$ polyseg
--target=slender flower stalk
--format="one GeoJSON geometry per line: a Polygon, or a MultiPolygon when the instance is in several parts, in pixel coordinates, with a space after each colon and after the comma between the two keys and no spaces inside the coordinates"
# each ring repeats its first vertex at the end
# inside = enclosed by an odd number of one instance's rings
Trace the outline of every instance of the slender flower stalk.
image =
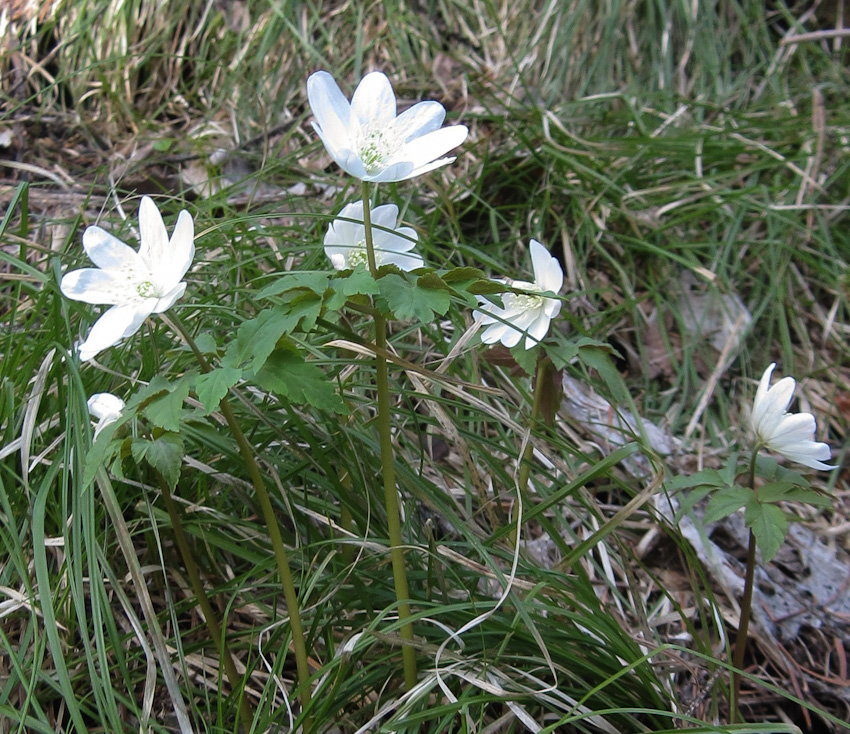
{"type": "MultiPolygon", "coordinates": [[[[740,692],[740,671],[743,667],[748,638],[748,633],[754,584],[754,578],[756,558],[756,540],[752,528],[749,533],[746,571],[745,576],[744,591],[742,600],[733,656],[732,695],[730,705],[730,723],[734,724],[737,717],[740,692]]],[[[748,486],[756,491],[755,482],[756,460],[758,452],[758,445],[753,450],[748,472],[748,486]]]]}
{"type": "MultiPolygon", "coordinates": [[[[534,386],[532,409],[529,421],[529,428],[532,429],[540,418],[542,405],[542,397],[545,391],[542,387],[542,381],[547,377],[547,358],[541,354],[538,360],[534,386]]],[[[533,444],[529,436],[521,461],[518,479],[519,490],[527,507],[531,506],[525,502],[533,455],[533,444]]]]}
{"type": "MultiPolygon", "coordinates": [[[[226,396],[220,402],[219,407],[237,444],[247,468],[265,520],[274,552],[290,620],[300,691],[299,695],[303,710],[307,712],[311,702],[310,672],[300,609],[286,550],[270,498],[252,448],[241,429],[226,396]]],[[[201,370],[205,373],[210,372],[212,368],[196,344],[187,328],[177,317],[172,315],[170,320],[191,349],[201,370]]],[[[305,717],[304,730],[309,731],[311,723],[311,715],[305,717]]]]}
{"type": "MultiPolygon", "coordinates": [[[[387,512],[392,566],[399,618],[402,623],[400,633],[403,643],[402,651],[405,685],[409,691],[416,685],[418,679],[415,649],[412,645],[414,638],[412,624],[408,620],[411,614],[409,602],[410,597],[405,565],[400,519],[400,507],[395,477],[391,431],[391,409],[389,396],[388,367],[385,355],[387,348],[387,330],[384,315],[376,313],[374,317],[376,333],[376,387],[378,398],[378,420],[385,502],[387,512]]],[[[370,211],[370,184],[363,180],[363,216],[368,264],[371,274],[376,278],[377,268],[373,240],[370,211]]]]}

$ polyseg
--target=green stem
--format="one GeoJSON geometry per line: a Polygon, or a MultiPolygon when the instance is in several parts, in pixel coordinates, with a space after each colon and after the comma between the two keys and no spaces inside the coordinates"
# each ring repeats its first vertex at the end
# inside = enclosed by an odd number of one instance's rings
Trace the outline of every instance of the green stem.
{"type": "MultiPolygon", "coordinates": [[[[537,367],[533,390],[532,409],[528,427],[531,431],[539,418],[542,404],[542,397],[545,392],[541,385],[547,374],[547,361],[545,356],[540,355],[537,363],[537,367]]],[[[533,450],[531,435],[529,435],[529,439],[524,450],[520,466],[518,481],[519,490],[525,500],[532,462],[533,450]]]]}
{"type": "MultiPolygon", "coordinates": [[[[399,498],[395,480],[391,426],[391,412],[387,361],[384,356],[387,350],[387,324],[383,315],[375,314],[374,319],[376,334],[376,385],[378,400],[378,421],[385,502],[388,519],[388,527],[391,550],[391,561],[400,623],[400,633],[403,643],[402,650],[405,684],[408,691],[415,686],[418,679],[415,649],[412,644],[414,639],[412,624],[408,621],[411,615],[409,600],[410,596],[406,572],[401,530],[399,498]]],[[[374,250],[371,220],[369,183],[364,181],[362,186],[364,221],[367,255],[370,273],[377,278],[377,266],[374,250]]]]}
{"type": "MultiPolygon", "coordinates": [[[[208,598],[195,561],[182,526],[178,510],[165,479],[157,471],[157,476],[180,554],[182,558],[198,603],[204,616],[207,627],[214,644],[223,654],[222,658],[227,678],[233,691],[239,693],[240,678],[228,645],[223,636],[217,616],[208,598]]],[[[240,713],[245,733],[248,734],[252,728],[253,714],[250,708],[247,697],[244,693],[240,696],[240,713]]]]}
{"type": "MultiPolygon", "coordinates": [[[[268,530],[274,553],[289,615],[300,690],[299,695],[303,709],[306,713],[311,702],[310,671],[297,594],[294,585],[286,551],[272,504],[252,448],[241,429],[226,396],[220,402],[220,410],[238,446],[249,473],[268,530]]],[[[195,343],[189,331],[176,316],[171,315],[170,319],[191,349],[202,371],[206,373],[212,370],[210,365],[195,343]]],[[[304,720],[304,731],[310,731],[313,718],[307,713],[304,720]]]]}
{"type": "MultiPolygon", "coordinates": [[[[517,484],[517,490],[523,506],[526,510],[530,508],[527,490],[531,470],[533,455],[533,446],[530,432],[529,437],[521,458],[517,484]]],[[[538,359],[536,373],[533,385],[532,411],[529,420],[529,431],[531,431],[539,418],[544,391],[540,385],[546,374],[546,359],[542,354],[538,359]]],[[[522,523],[522,518],[518,516],[515,528],[510,531],[509,537],[512,544],[516,544],[522,523]]]]}
{"type": "MultiPolygon", "coordinates": [[[[749,536],[745,582],[732,663],[734,668],[732,676],[732,695],[730,705],[730,724],[734,724],[737,720],[740,691],[740,671],[743,667],[748,638],[748,632],[754,584],[754,577],[756,558],[756,543],[754,533],[750,529],[749,536]]],[[[759,447],[757,445],[753,451],[749,467],[748,478],[750,487],[756,492],[755,481],[756,459],[759,447]]]]}

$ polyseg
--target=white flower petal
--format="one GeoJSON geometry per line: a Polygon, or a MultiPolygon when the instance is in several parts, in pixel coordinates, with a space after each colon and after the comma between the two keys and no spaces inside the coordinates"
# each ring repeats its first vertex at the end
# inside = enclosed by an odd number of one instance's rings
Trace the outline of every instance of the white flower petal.
{"type": "Polygon", "coordinates": [[[361,180],[373,180],[368,174],[365,165],[357,153],[349,148],[344,148],[338,150],[334,156],[335,160],[345,172],[352,176],[361,180]]]}
{"type": "Polygon", "coordinates": [[[491,344],[502,341],[507,334],[512,334],[516,331],[516,338],[514,344],[518,341],[521,335],[507,323],[497,322],[491,322],[491,324],[481,335],[482,342],[486,344],[491,344]]]}
{"type": "Polygon", "coordinates": [[[117,417],[125,407],[125,402],[113,394],[109,393],[98,393],[91,395],[87,402],[87,406],[90,414],[98,419],[102,419],[106,417],[113,416],[117,417]]]}
{"type": "MultiPolygon", "coordinates": [[[[64,275],[60,283],[60,290],[67,298],[91,304],[115,304],[127,302],[128,282],[127,278],[116,272],[90,268],[86,268],[69,272],[64,275]]],[[[128,287],[133,287],[131,280],[128,287]]]]}
{"type": "Polygon", "coordinates": [[[122,339],[132,335],[138,330],[151,311],[131,305],[116,305],[106,311],[95,323],[86,339],[79,347],[81,361],[88,361],[102,351],[116,344],[122,339]]]}
{"type": "MultiPolygon", "coordinates": [[[[391,230],[396,227],[398,219],[398,207],[394,204],[386,204],[381,206],[373,207],[370,211],[372,225],[391,230]]],[[[363,201],[358,202],[360,209],[360,213],[359,220],[363,221],[363,201]]]]}
{"type": "Polygon", "coordinates": [[[399,115],[394,122],[395,127],[407,142],[426,134],[440,129],[445,119],[446,111],[442,104],[434,101],[425,101],[416,104],[399,115]]]}
{"type": "Polygon", "coordinates": [[[545,300],[544,312],[550,320],[555,318],[560,312],[562,305],[561,301],[556,299],[546,298],[545,300]]]}
{"type": "MultiPolygon", "coordinates": [[[[536,342],[541,341],[545,337],[548,332],[551,319],[545,314],[547,313],[541,311],[527,330],[528,335],[536,342]]],[[[530,348],[527,340],[526,349],[530,348]]]]}
{"type": "Polygon", "coordinates": [[[379,247],[383,249],[401,253],[408,252],[414,248],[418,241],[418,234],[412,227],[400,227],[391,232],[387,232],[383,230],[373,230],[373,240],[376,248],[379,247]]]}
{"type": "Polygon", "coordinates": [[[404,161],[394,163],[385,168],[378,173],[371,175],[364,176],[363,180],[379,183],[402,181],[418,175],[425,171],[416,170],[413,164],[409,161],[404,161]]]}
{"type": "Polygon", "coordinates": [[[173,280],[178,281],[185,275],[192,263],[195,255],[194,234],[194,225],[192,216],[187,210],[181,210],[174,230],[170,239],[170,258],[167,266],[171,269],[173,280]]]}
{"type": "Polygon", "coordinates": [[[350,105],[331,75],[325,71],[318,71],[309,77],[307,83],[308,102],[316,120],[314,127],[319,126],[322,136],[333,143],[335,147],[350,147],[348,129],[350,123],[351,111],[350,105]]]}
{"type": "Polygon", "coordinates": [[[84,248],[92,261],[101,269],[132,272],[140,272],[144,271],[144,265],[137,252],[120,240],[97,226],[89,226],[84,232],[82,240],[84,248]]]}
{"type": "Polygon", "coordinates": [[[184,281],[176,285],[170,292],[157,299],[151,313],[161,313],[169,309],[185,292],[187,285],[184,281]]]}
{"type": "Polygon", "coordinates": [[[816,427],[815,417],[809,413],[784,413],[777,422],[771,425],[770,436],[764,436],[769,445],[777,450],[786,444],[813,440],[816,427]]]}
{"type": "Polygon", "coordinates": [[[351,102],[352,117],[356,118],[361,125],[376,126],[390,123],[396,117],[396,99],[390,81],[384,73],[375,71],[366,75],[361,81],[356,89],[351,102]]]}
{"type": "Polygon", "coordinates": [[[407,254],[395,252],[396,253],[384,253],[381,259],[381,264],[393,264],[405,271],[410,271],[415,270],[424,266],[424,260],[421,255],[415,253],[411,254],[407,254]]]}
{"type": "Polygon", "coordinates": [[[757,434],[759,433],[758,427],[761,422],[764,413],[768,406],[766,398],[770,383],[772,373],[775,367],[775,363],[771,363],[765,370],[761,378],[757,389],[750,421],[753,432],[757,434]]]}
{"type": "Polygon", "coordinates": [[[416,171],[460,145],[464,142],[468,134],[468,129],[462,125],[455,125],[437,130],[411,140],[405,147],[405,159],[410,161],[416,171]]]}
{"type": "Polygon", "coordinates": [[[783,418],[790,403],[796,386],[795,379],[786,376],[770,388],[764,399],[764,404],[759,422],[760,434],[766,440],[772,435],[779,421],[783,418]]]}
{"type": "Polygon", "coordinates": [[[140,242],[139,255],[149,270],[154,271],[166,260],[168,254],[169,240],[166,228],[161,215],[156,205],[150,197],[144,196],[141,200],[138,213],[140,242]]]}
{"type": "Polygon", "coordinates": [[[98,393],[92,395],[87,402],[88,409],[91,415],[98,419],[94,434],[95,440],[104,427],[118,420],[125,406],[125,401],[110,393],[98,393]]]}
{"type": "Polygon", "coordinates": [[[530,242],[530,251],[532,259],[533,271],[535,275],[535,282],[543,291],[559,292],[563,284],[563,273],[559,263],[543,244],[533,238],[530,242]]]}

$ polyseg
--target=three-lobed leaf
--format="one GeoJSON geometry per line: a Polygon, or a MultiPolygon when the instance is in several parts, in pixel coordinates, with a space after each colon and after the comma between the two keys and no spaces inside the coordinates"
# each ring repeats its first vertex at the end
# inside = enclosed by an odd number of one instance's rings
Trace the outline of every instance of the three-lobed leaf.
{"type": "Polygon", "coordinates": [[[444,288],[434,288],[421,286],[417,283],[413,283],[398,274],[390,274],[377,280],[381,297],[385,302],[388,310],[394,314],[397,319],[408,321],[417,321],[421,323],[429,323],[434,320],[436,315],[443,315],[448,311],[451,301],[450,292],[444,288]]]}
{"type": "Polygon", "coordinates": [[[242,370],[234,367],[223,366],[212,370],[208,373],[197,376],[195,383],[195,391],[198,398],[208,413],[216,409],[229,390],[238,383],[242,376],[242,370]]]}
{"type": "Polygon", "coordinates": [[[774,504],[759,502],[757,497],[753,496],[745,506],[745,524],[751,528],[764,563],[768,563],[774,558],[786,536],[788,528],[788,523],[784,513],[781,508],[774,504]]]}
{"type": "Polygon", "coordinates": [[[713,523],[736,512],[754,498],[755,494],[752,489],[736,485],[719,488],[710,499],[704,517],[705,523],[713,523]]]}
{"type": "Polygon", "coordinates": [[[296,352],[286,349],[281,349],[273,353],[268,359],[261,370],[255,376],[255,381],[262,387],[296,404],[309,404],[318,409],[342,413],[347,410],[334,385],[318,366],[306,361],[296,352]]]}
{"type": "Polygon", "coordinates": [[[137,463],[145,462],[161,474],[173,491],[179,479],[184,451],[181,437],[175,433],[166,432],[153,439],[143,438],[133,438],[131,445],[132,456],[137,463]]]}

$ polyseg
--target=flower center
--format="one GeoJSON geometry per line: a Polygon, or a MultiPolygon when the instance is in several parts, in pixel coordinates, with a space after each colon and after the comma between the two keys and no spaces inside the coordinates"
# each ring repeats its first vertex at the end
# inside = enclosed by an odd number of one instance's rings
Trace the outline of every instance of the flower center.
{"type": "MultiPolygon", "coordinates": [[[[543,296],[531,294],[505,293],[502,297],[506,309],[513,309],[525,311],[539,309],[543,307],[545,299],[543,296]]],[[[537,291],[542,290],[539,286],[533,283],[515,281],[513,285],[524,290],[537,291]]]]}
{"type": "Polygon", "coordinates": [[[368,175],[374,175],[386,168],[388,164],[401,150],[403,146],[403,141],[394,131],[391,127],[374,129],[364,125],[359,131],[356,142],[356,147],[359,157],[363,163],[368,175]]]}
{"type": "Polygon", "coordinates": [[[155,296],[155,289],[153,284],[150,280],[146,280],[138,283],[136,287],[138,295],[144,298],[149,298],[155,296]]]}

